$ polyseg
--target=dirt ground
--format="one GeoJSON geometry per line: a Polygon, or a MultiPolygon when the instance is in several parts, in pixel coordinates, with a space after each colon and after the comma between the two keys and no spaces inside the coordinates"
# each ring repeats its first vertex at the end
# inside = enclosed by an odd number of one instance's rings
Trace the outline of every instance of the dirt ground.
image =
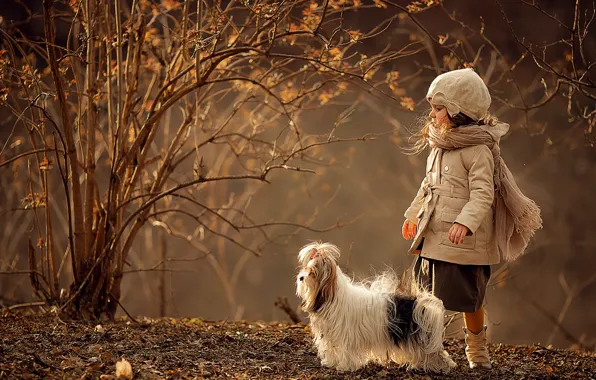
{"type": "Polygon", "coordinates": [[[450,379],[494,378],[501,379],[596,378],[596,357],[595,353],[553,349],[540,346],[514,346],[495,344],[490,346],[494,369],[487,371],[467,369],[463,341],[447,340],[446,348],[459,366],[448,375],[430,375],[393,366],[370,365],[353,373],[341,373],[321,367],[312,344],[308,326],[282,323],[236,322],[215,322],[198,319],[178,319],[140,320],[136,323],[126,319],[103,324],[63,321],[55,315],[13,316],[0,317],[0,379],[112,379],[115,374],[115,363],[123,357],[131,363],[134,379],[191,379],[214,378],[256,379],[265,378],[288,379],[357,379],[374,378],[427,379],[431,378],[450,379]]]}

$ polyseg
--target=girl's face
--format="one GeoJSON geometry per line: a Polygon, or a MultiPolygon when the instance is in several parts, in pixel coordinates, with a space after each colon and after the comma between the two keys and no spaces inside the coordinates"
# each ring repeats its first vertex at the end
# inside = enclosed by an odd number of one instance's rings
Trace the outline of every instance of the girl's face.
{"type": "Polygon", "coordinates": [[[433,122],[437,126],[446,126],[451,125],[451,121],[449,117],[447,109],[444,106],[431,104],[432,109],[429,115],[433,122]]]}

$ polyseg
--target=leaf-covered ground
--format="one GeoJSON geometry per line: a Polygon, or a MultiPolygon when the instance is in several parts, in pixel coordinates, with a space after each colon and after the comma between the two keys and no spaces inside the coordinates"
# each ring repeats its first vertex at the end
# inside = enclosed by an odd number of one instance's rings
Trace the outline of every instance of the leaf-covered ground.
{"type": "MultiPolygon", "coordinates": [[[[142,320],[136,323],[124,320],[98,326],[93,323],[62,321],[54,315],[0,317],[0,378],[89,379],[110,379],[115,373],[115,363],[123,357],[131,363],[135,379],[249,378],[346,379],[383,378],[419,379],[431,377],[421,372],[407,371],[401,368],[372,365],[353,373],[338,373],[333,370],[321,367],[312,346],[308,327],[302,325],[250,322],[213,322],[196,319],[180,319],[142,320]]],[[[432,375],[432,378],[456,379],[489,378],[499,379],[596,378],[596,355],[593,353],[551,349],[540,346],[515,346],[496,344],[490,346],[494,369],[487,371],[467,369],[463,341],[449,340],[446,347],[459,366],[448,375],[432,375]]]]}

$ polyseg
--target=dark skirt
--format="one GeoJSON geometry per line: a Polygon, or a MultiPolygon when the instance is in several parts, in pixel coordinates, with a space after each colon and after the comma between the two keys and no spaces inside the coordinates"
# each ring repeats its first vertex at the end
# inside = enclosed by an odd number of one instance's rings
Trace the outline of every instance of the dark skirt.
{"type": "Polygon", "coordinates": [[[414,277],[418,284],[422,286],[438,298],[442,300],[444,305],[447,310],[459,312],[475,312],[482,306],[491,272],[490,265],[461,265],[417,256],[413,271],[414,277]]]}

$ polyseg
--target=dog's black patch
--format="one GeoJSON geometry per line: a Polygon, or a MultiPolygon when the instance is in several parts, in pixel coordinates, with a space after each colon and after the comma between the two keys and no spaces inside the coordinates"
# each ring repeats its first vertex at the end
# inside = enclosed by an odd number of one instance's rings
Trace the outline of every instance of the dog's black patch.
{"type": "Polygon", "coordinates": [[[389,334],[394,344],[398,345],[404,342],[408,339],[408,336],[416,331],[418,326],[413,320],[413,313],[416,301],[415,297],[406,297],[397,295],[393,295],[388,305],[388,328],[389,334]]]}
{"type": "Polygon", "coordinates": [[[312,312],[317,313],[321,311],[326,302],[326,298],[321,290],[319,290],[315,298],[315,301],[312,307],[312,312]]]}

